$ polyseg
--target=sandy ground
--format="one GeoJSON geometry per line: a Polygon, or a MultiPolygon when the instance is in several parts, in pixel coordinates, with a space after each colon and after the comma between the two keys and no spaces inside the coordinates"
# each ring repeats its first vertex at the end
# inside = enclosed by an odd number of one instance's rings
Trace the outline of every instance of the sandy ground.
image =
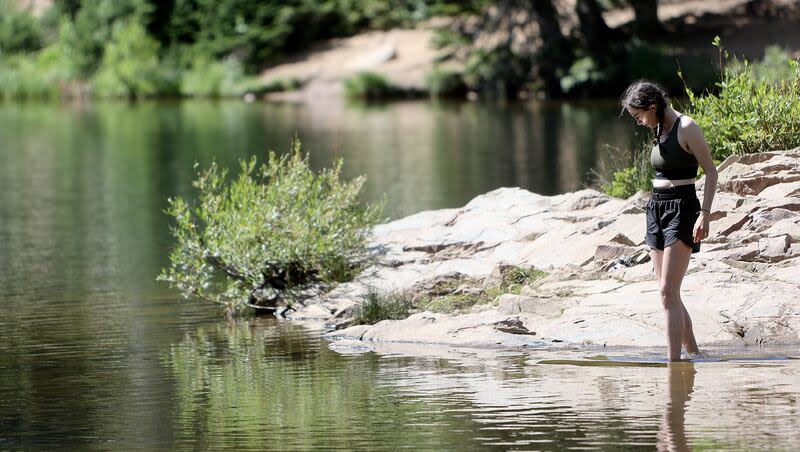
{"type": "Polygon", "coordinates": [[[395,85],[406,88],[418,88],[425,85],[425,78],[432,69],[435,57],[440,53],[429,45],[434,32],[430,27],[409,30],[397,29],[386,31],[374,31],[347,38],[330,40],[314,46],[311,50],[298,54],[285,63],[266,70],[261,74],[261,78],[268,81],[296,79],[305,84],[300,97],[307,99],[342,95],[342,81],[362,71],[370,71],[379,72],[395,85]]]}

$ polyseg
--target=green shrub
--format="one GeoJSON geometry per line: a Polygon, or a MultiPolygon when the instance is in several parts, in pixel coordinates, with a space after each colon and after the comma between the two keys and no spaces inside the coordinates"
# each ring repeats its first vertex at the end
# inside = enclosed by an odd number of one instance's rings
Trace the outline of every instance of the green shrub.
{"type": "Polygon", "coordinates": [[[37,54],[27,55],[13,55],[4,58],[0,55],[0,99],[28,100],[33,99],[57,99],[64,94],[65,90],[74,79],[74,74],[69,60],[57,45],[51,45],[37,54]]]}
{"type": "Polygon", "coordinates": [[[44,35],[38,20],[26,11],[18,11],[11,1],[7,0],[0,0],[0,53],[8,53],[29,52],[38,50],[44,45],[44,35]]]}
{"type": "Polygon", "coordinates": [[[44,99],[58,97],[57,87],[49,83],[47,79],[37,69],[35,62],[25,57],[13,56],[4,58],[0,56],[0,98],[7,100],[44,99]]]}
{"type": "Polygon", "coordinates": [[[413,304],[410,297],[405,294],[396,292],[382,293],[373,288],[369,288],[366,294],[362,296],[359,304],[355,307],[353,315],[353,324],[374,324],[382,320],[401,320],[407,318],[411,313],[413,309],[413,304]]]}
{"type": "Polygon", "coordinates": [[[652,143],[649,141],[641,145],[640,150],[633,154],[631,166],[613,172],[611,180],[603,184],[602,191],[611,196],[626,199],[640,191],[647,191],[651,189],[652,185],[652,181],[655,176],[655,171],[650,162],[650,152],[652,148],[652,143]]]}
{"type": "Polygon", "coordinates": [[[740,73],[744,71],[750,71],[753,78],[758,82],[766,82],[772,84],[778,84],[782,80],[789,80],[796,76],[792,58],[789,52],[778,46],[770,46],[765,49],[764,57],[761,61],[751,62],[735,59],[729,59],[725,69],[731,75],[740,73]]]}
{"type": "Polygon", "coordinates": [[[560,81],[561,88],[564,93],[569,93],[577,87],[607,81],[608,75],[598,68],[593,58],[589,56],[585,56],[574,61],[570,67],[566,75],[563,76],[560,81]]]}
{"type": "Polygon", "coordinates": [[[501,46],[494,49],[477,49],[471,52],[466,62],[463,77],[464,81],[470,89],[489,96],[501,98],[516,97],[517,92],[528,82],[533,65],[533,56],[515,53],[509,46],[501,46]]]}
{"type": "MultiPolygon", "coordinates": [[[[772,50],[766,62],[754,64],[734,59],[732,63],[722,70],[717,93],[706,92],[699,96],[687,88],[688,106],[686,113],[694,118],[704,132],[714,158],[720,160],[730,155],[794,148],[800,145],[800,64],[784,55],[780,61],[781,55],[772,50]],[[780,68],[778,74],[774,74],[775,67],[780,68]]],[[[724,60],[728,60],[728,54],[724,53],[724,60]]],[[[719,40],[715,40],[715,45],[719,45],[719,40]]]]}
{"type": "Polygon", "coordinates": [[[400,90],[394,86],[385,78],[379,74],[371,72],[361,72],[344,81],[344,87],[345,95],[349,98],[355,98],[367,100],[376,100],[389,98],[397,96],[400,90]]]}
{"type": "Polygon", "coordinates": [[[440,97],[462,97],[466,94],[467,88],[460,73],[452,71],[435,68],[426,78],[426,85],[431,97],[437,98],[440,97]]]}
{"type": "MultiPolygon", "coordinates": [[[[154,6],[158,3],[145,0],[72,0],[68,2],[54,2],[63,15],[62,29],[59,38],[66,48],[79,74],[86,79],[95,73],[102,61],[105,49],[120,27],[126,24],[137,24],[147,30],[147,18],[152,12],[154,6]]],[[[152,40],[152,35],[147,37],[152,40]]]]}
{"type": "Polygon", "coordinates": [[[183,74],[181,82],[181,95],[193,97],[213,97],[237,95],[236,88],[237,84],[244,78],[243,69],[237,60],[231,58],[221,61],[214,61],[206,57],[200,57],[195,59],[191,67],[183,74]]]}
{"type": "MultiPolygon", "coordinates": [[[[776,48],[768,49],[764,60],[755,64],[729,57],[723,50],[717,37],[713,45],[720,47],[720,61],[722,66],[716,92],[707,92],[697,95],[686,85],[687,103],[684,109],[698,124],[703,131],[715,162],[720,162],[730,155],[788,149],[800,146],[800,63],[789,58],[789,54],[776,48]]],[[[613,173],[612,180],[603,185],[603,191],[611,196],[626,198],[641,190],[649,190],[655,173],[649,162],[649,143],[641,151],[635,153],[632,166],[613,173]]]]}
{"type": "Polygon", "coordinates": [[[473,306],[491,303],[494,299],[482,290],[474,293],[455,293],[432,297],[428,297],[421,300],[419,308],[433,312],[450,314],[467,313],[473,306]]]}
{"type": "Polygon", "coordinates": [[[171,264],[158,278],[179,289],[186,298],[194,297],[224,304],[230,311],[249,304],[274,308],[280,302],[289,303],[309,290],[323,288],[332,283],[349,279],[371,257],[365,243],[371,228],[380,218],[382,205],[363,206],[357,201],[365,178],[343,181],[340,176],[342,165],[341,159],[330,169],[314,173],[300,151],[300,143],[296,141],[290,154],[279,157],[270,151],[267,163],[257,168],[255,158],[241,162],[241,174],[227,184],[227,172],[212,164],[208,170],[200,172],[195,183],[200,199],[194,206],[179,197],[170,199],[167,213],[175,218],[176,224],[172,231],[178,243],[170,257],[171,264]]]}
{"type": "Polygon", "coordinates": [[[176,94],[178,90],[177,76],[171,73],[160,64],[158,53],[159,49],[159,44],[147,34],[144,28],[136,22],[118,25],[113,33],[111,41],[106,44],[101,64],[93,82],[94,93],[100,97],[119,97],[136,98],[167,94],[176,94]]]}

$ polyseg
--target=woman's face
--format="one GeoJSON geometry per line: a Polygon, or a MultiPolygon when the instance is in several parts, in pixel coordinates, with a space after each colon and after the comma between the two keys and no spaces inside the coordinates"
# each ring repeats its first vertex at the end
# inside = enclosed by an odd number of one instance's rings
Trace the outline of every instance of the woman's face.
{"type": "Polygon", "coordinates": [[[634,107],[627,107],[627,110],[634,119],[638,125],[646,126],[652,129],[657,127],[658,123],[658,119],[656,115],[656,105],[652,105],[646,109],[642,109],[634,107]]]}

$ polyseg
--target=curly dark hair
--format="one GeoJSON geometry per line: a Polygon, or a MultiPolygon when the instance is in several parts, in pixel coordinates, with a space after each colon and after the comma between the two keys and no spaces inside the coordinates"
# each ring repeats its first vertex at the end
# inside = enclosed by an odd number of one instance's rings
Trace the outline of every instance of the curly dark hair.
{"type": "Polygon", "coordinates": [[[624,114],[627,108],[647,109],[654,104],[656,107],[656,116],[659,122],[654,132],[653,144],[657,144],[660,140],[663,129],[665,110],[668,105],[668,96],[666,92],[660,85],[648,80],[637,80],[628,86],[621,96],[619,103],[622,109],[621,114],[624,114]]]}

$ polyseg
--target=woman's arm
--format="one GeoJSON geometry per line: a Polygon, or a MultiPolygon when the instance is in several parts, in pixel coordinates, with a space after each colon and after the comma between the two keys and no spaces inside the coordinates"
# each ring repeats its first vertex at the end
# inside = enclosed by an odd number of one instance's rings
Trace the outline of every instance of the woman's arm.
{"type": "Polygon", "coordinates": [[[693,154],[704,171],[706,179],[705,180],[700,216],[697,221],[694,229],[695,241],[700,241],[708,236],[711,207],[715,193],[718,176],[717,170],[712,158],[708,144],[699,126],[695,121],[690,119],[686,124],[682,124],[681,133],[685,141],[687,150],[693,154]]]}

